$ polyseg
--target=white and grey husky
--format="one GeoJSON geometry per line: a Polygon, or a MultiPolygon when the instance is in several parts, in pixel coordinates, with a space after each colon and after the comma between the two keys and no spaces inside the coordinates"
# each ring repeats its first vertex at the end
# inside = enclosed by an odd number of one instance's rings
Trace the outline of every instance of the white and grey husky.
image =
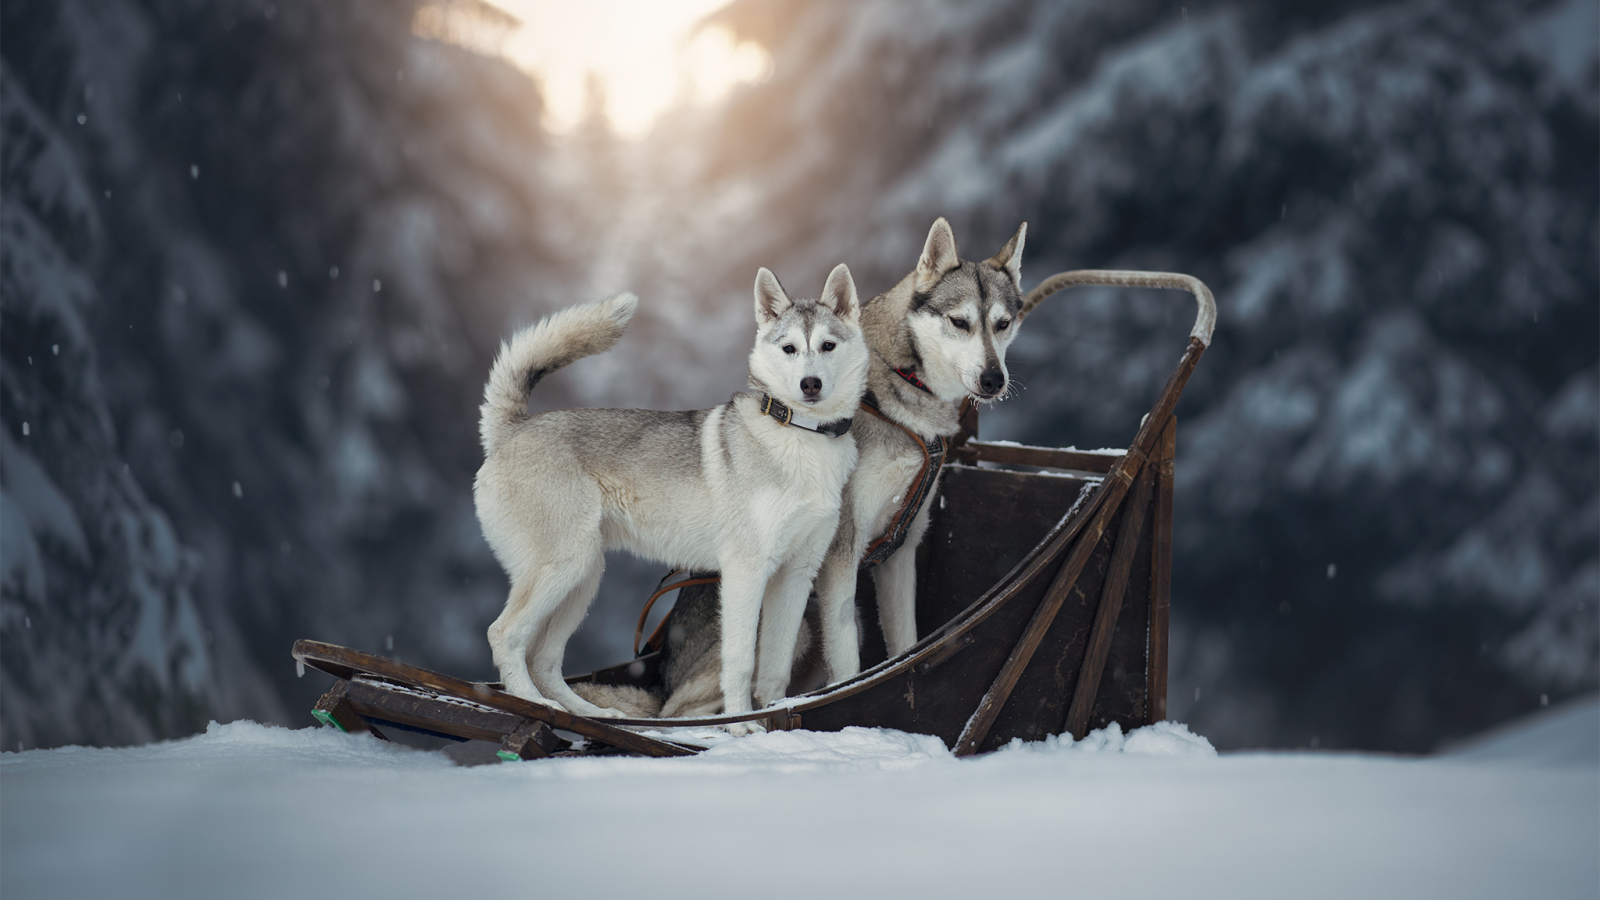
{"type": "Polygon", "coordinates": [[[622,548],[664,564],[721,570],[721,682],[730,712],[749,712],[753,674],[757,701],[781,699],[788,680],[789,658],[808,592],[838,522],[842,490],[858,456],[849,428],[866,384],[869,355],[860,327],[858,295],[846,266],[833,269],[818,300],[791,300],[771,272],[761,268],[755,282],[756,341],[750,356],[748,391],[713,409],[682,412],[603,409],[560,410],[530,417],[525,409],[530,391],[543,375],[616,344],[638,303],[630,293],[561,311],[518,333],[497,355],[485,392],[480,431],[486,457],[475,483],[474,500],[485,537],[512,582],[506,606],[487,632],[494,660],[509,693],[590,716],[622,715],[577,696],[562,679],[563,652],[598,588],[606,549],[622,548]],[[758,623],[760,644],[782,647],[782,660],[756,670],[758,623]]]}
{"type": "MultiPolygon", "coordinates": [[[[959,405],[968,396],[988,402],[1003,397],[1010,382],[1004,356],[1016,332],[1022,300],[1020,265],[1026,237],[1026,222],[992,258],[977,262],[960,260],[950,225],[941,217],[932,225],[916,268],[887,292],[862,304],[861,325],[872,354],[866,399],[884,418],[869,414],[856,415],[854,429],[860,461],[845,488],[840,522],[814,585],[821,609],[822,650],[830,684],[855,676],[861,667],[854,592],[858,565],[872,565],[883,633],[891,658],[916,643],[915,590],[915,550],[928,527],[930,507],[925,501],[907,523],[909,493],[915,491],[925,456],[910,431],[937,455],[958,429],[959,405]]],[[[713,609],[675,609],[666,649],[663,716],[712,715],[721,704],[712,640],[705,634],[715,627],[713,609]]],[[[920,488],[924,501],[937,492],[937,468],[930,467],[932,480],[920,488]]]]}

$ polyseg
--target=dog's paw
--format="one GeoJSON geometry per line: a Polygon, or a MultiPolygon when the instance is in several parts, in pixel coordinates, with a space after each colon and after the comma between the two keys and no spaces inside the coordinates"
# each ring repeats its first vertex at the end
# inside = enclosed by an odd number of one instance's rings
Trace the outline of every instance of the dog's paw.
{"type": "Polygon", "coordinates": [[[758,721],[743,721],[739,722],[728,723],[722,726],[731,736],[738,737],[759,733],[764,733],[767,729],[758,721]]]}
{"type": "Polygon", "coordinates": [[[562,711],[568,711],[562,704],[546,697],[531,684],[524,686],[507,683],[502,690],[506,693],[524,700],[562,711]]]}

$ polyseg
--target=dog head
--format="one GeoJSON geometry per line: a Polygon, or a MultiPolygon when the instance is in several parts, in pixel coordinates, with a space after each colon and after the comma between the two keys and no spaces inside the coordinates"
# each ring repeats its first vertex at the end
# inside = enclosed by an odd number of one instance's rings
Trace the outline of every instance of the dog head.
{"type": "Polygon", "coordinates": [[[773,274],[765,268],[759,269],[754,288],[755,312],[759,331],[750,358],[751,381],[791,408],[826,423],[852,415],[865,389],[869,355],[859,324],[860,303],[848,268],[841,263],[830,273],[818,300],[791,299],[773,274]]]}
{"type": "Polygon", "coordinates": [[[950,225],[941,217],[932,225],[912,280],[914,286],[907,319],[915,352],[921,363],[918,374],[929,390],[944,401],[955,401],[968,394],[982,401],[1001,398],[1009,384],[1004,355],[1017,330],[1023,295],[1020,285],[1020,264],[1026,236],[1026,222],[992,258],[977,262],[959,259],[950,225]]]}

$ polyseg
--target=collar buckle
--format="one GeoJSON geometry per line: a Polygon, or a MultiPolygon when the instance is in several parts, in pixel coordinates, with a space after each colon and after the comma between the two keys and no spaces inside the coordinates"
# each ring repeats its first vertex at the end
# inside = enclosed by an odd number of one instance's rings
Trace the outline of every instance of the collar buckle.
{"type": "Polygon", "coordinates": [[[811,420],[813,425],[805,425],[795,421],[795,411],[769,394],[763,393],[759,408],[761,413],[778,421],[781,425],[794,427],[831,437],[839,437],[848,433],[853,418],[846,418],[830,423],[824,424],[811,420]]]}
{"type": "Polygon", "coordinates": [[[763,394],[761,412],[778,420],[785,425],[792,424],[793,411],[784,404],[778,401],[769,394],[763,394]]]}

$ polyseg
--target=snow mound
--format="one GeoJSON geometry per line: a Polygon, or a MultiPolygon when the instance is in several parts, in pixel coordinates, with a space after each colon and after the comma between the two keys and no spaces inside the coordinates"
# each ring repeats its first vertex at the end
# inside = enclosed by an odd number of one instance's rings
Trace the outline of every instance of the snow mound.
{"type": "MultiPolygon", "coordinates": [[[[881,728],[848,727],[839,732],[814,732],[802,730],[758,734],[738,739],[723,737],[695,759],[720,764],[737,762],[762,771],[806,772],[895,770],[954,760],[954,756],[938,737],[881,728]]],[[[1165,721],[1124,733],[1116,722],[1074,741],[1069,735],[1053,736],[1041,741],[1025,743],[1018,739],[1001,748],[1001,753],[1116,753],[1139,756],[1216,757],[1216,751],[1206,738],[1194,734],[1183,724],[1165,721]]]]}
{"type": "Polygon", "coordinates": [[[756,762],[778,765],[785,769],[900,769],[953,758],[940,738],[880,728],[848,727],[837,733],[798,731],[764,733],[722,743],[704,752],[700,758],[756,762]]]}
{"type": "Polygon", "coordinates": [[[878,728],[848,727],[839,733],[797,731],[760,733],[736,738],[718,729],[680,729],[673,733],[645,732],[649,736],[709,746],[699,754],[685,758],[590,757],[543,760],[536,765],[520,766],[515,777],[541,781],[604,780],[614,778],[683,777],[694,778],[739,775],[834,775],[867,774],[916,768],[938,760],[954,763],[955,759],[938,737],[878,728]]]}
{"type": "Polygon", "coordinates": [[[1537,767],[1600,767],[1600,696],[1590,696],[1514,721],[1444,753],[1445,758],[1471,762],[1516,764],[1537,767]]]}
{"type": "Polygon", "coordinates": [[[1085,736],[1082,740],[1074,741],[1070,735],[1051,736],[1041,741],[1026,743],[1017,738],[1001,749],[1002,753],[1056,754],[1061,753],[1117,753],[1146,756],[1191,757],[1217,757],[1217,752],[1206,738],[1192,733],[1185,724],[1164,721],[1135,729],[1124,736],[1120,725],[1114,722],[1085,736]]]}
{"type": "Polygon", "coordinates": [[[209,763],[249,764],[259,770],[302,771],[319,768],[380,766],[392,769],[429,769],[453,767],[454,763],[442,753],[428,753],[327,728],[292,729],[245,720],[224,724],[210,722],[205,733],[188,738],[132,747],[98,748],[78,746],[0,753],[0,767],[7,776],[58,769],[108,769],[170,765],[191,768],[209,763]]]}

